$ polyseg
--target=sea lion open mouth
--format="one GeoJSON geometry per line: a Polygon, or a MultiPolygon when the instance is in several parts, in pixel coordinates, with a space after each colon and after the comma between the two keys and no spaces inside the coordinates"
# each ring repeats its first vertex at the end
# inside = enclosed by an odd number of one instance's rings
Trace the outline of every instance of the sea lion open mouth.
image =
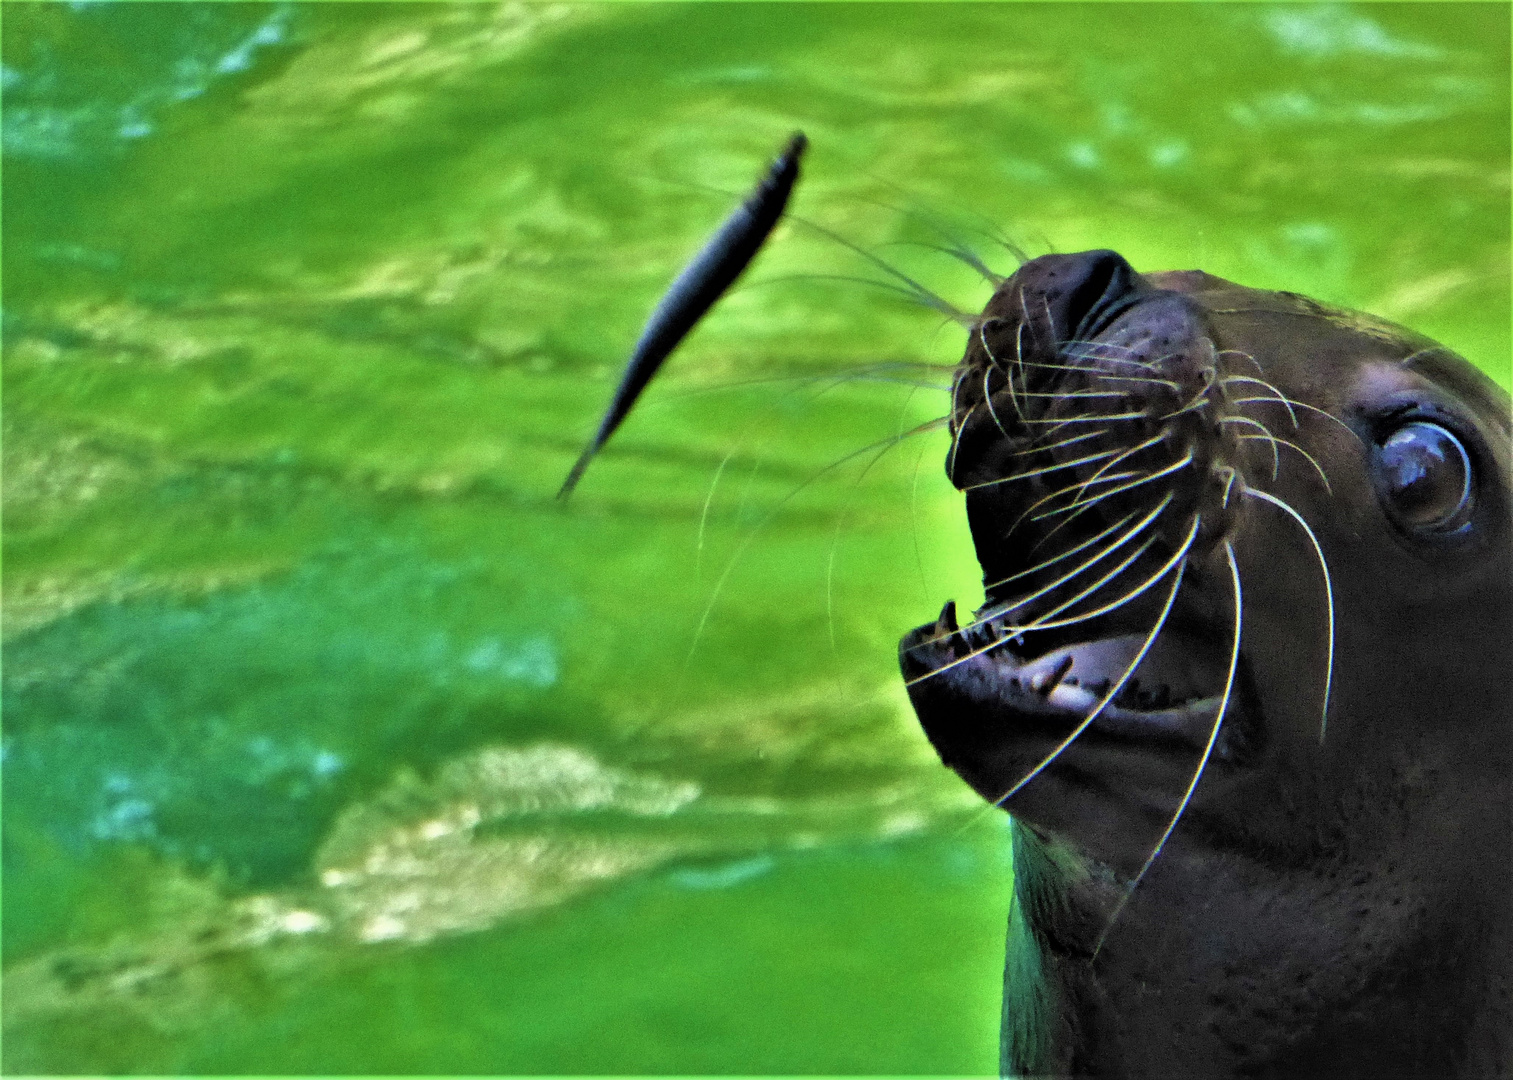
{"type": "Polygon", "coordinates": [[[947,475],[964,494],[986,601],[964,624],[952,604],[900,642],[900,664],[916,714],[943,761],[1016,820],[1016,911],[1012,918],[1003,1046],[1005,1072],[1137,1076],[1508,1075],[1509,1028],[1513,734],[1513,533],[1510,529],[1509,404],[1501,390],[1447,349],[1399,327],[1290,294],[1247,289],[1196,271],[1140,275],[1113,251],[1031,259],[996,288],[953,379],[947,475]]]}
{"type": "MultiPolygon", "coordinates": [[[[1037,726],[1059,738],[1081,720],[1096,712],[1086,735],[1148,743],[1153,747],[1201,749],[1221,696],[1210,689],[1223,683],[1223,671],[1204,642],[1184,640],[1173,634],[1163,635],[1147,651],[1144,635],[1129,634],[1082,642],[1035,654],[1026,649],[1036,631],[1011,636],[1000,621],[978,620],[964,633],[957,627],[953,602],[937,623],[919,628],[904,640],[905,669],[917,686],[938,670],[947,693],[987,708],[1017,712],[1028,727],[1037,726]],[[1141,678],[1121,677],[1139,656],[1141,678]]],[[[1222,756],[1232,756],[1228,743],[1222,756]]]]}

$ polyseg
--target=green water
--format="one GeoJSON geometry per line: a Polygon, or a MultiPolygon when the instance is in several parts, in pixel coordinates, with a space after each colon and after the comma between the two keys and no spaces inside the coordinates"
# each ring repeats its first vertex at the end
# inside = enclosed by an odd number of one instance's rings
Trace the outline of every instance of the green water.
{"type": "Polygon", "coordinates": [[[783,225],[745,283],[695,332],[566,508],[552,500],[658,293],[794,128],[813,142],[793,207],[972,311],[988,294],[969,269],[927,247],[951,233],[1011,270],[995,231],[1034,252],[1115,246],[1141,269],[1190,268],[1373,311],[1440,338],[1509,384],[1509,10],[1500,4],[1355,7],[1101,5],[4,5],[4,1069],[9,1072],[993,1072],[1009,869],[1005,826],[934,760],[895,676],[896,639],[951,597],[974,602],[971,549],[938,431],[848,458],[944,411],[943,395],[896,362],[952,362],[961,331],[893,292],[844,280],[883,272],[805,225],[783,225]]]}

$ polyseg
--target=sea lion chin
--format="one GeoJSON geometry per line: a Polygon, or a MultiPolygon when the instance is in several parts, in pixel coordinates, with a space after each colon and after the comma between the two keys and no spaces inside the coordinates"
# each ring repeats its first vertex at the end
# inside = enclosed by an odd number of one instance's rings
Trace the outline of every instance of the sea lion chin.
{"type": "Polygon", "coordinates": [[[1034,258],[1001,284],[977,321],[953,384],[948,476],[964,493],[987,601],[971,620],[953,609],[903,638],[900,664],[921,724],[946,765],[1015,818],[1015,898],[1006,986],[1003,1063],[1006,1074],[1133,1076],[1508,1076],[1513,1012],[1513,857],[1513,550],[1509,397],[1451,351],[1403,328],[1287,293],[1252,290],[1197,271],[1140,274],[1113,251],[1034,258]]]}

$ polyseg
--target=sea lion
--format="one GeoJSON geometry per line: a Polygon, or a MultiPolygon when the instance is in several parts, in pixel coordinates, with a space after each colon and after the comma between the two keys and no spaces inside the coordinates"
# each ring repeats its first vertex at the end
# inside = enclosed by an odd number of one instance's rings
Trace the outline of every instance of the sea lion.
{"type": "Polygon", "coordinates": [[[1513,1004],[1513,555],[1509,397],[1451,351],[1401,327],[1284,292],[1255,291],[1197,271],[1139,274],[1114,251],[1034,258],[1001,283],[974,326],[953,383],[947,474],[964,495],[987,602],[963,627],[951,606],[901,641],[901,666],[917,716],[944,763],[1014,818],[1015,891],[1010,923],[1002,1049],[1005,1074],[1154,1077],[1482,1077],[1510,1075],[1513,1004]]]}

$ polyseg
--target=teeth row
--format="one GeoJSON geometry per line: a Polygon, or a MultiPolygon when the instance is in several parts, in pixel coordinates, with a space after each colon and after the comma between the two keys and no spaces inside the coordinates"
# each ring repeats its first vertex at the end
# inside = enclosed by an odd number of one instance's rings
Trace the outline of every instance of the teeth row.
{"type": "Polygon", "coordinates": [[[958,645],[965,646],[964,652],[975,652],[1000,642],[1008,637],[1003,614],[991,619],[971,622],[965,629],[958,627],[955,600],[946,603],[937,621],[934,635],[945,640],[955,653],[958,645]]]}
{"type": "MultiPolygon", "coordinates": [[[[946,602],[935,625],[935,636],[947,647],[953,660],[984,650],[1008,637],[1001,614],[994,619],[975,622],[963,629],[958,626],[955,600],[946,602]]],[[[1165,683],[1143,686],[1138,678],[1132,677],[1121,688],[1113,702],[1116,706],[1143,711],[1154,711],[1179,705],[1180,698],[1165,683]]],[[[1060,685],[1083,688],[1100,699],[1112,685],[1108,678],[1102,677],[1085,684],[1071,673],[1073,666],[1072,658],[1068,655],[1055,670],[1040,673],[1031,680],[1030,688],[1045,697],[1060,685]]],[[[1019,678],[1010,678],[1011,685],[1019,686],[1019,678]]]]}

